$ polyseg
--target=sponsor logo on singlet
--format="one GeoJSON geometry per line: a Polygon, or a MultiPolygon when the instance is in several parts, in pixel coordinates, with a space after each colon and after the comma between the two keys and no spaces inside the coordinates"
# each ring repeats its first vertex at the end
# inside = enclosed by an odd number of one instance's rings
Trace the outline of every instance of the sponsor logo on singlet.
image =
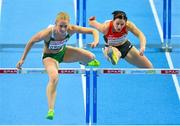
{"type": "Polygon", "coordinates": [[[68,38],[64,39],[66,40],[60,41],[53,41],[51,40],[49,44],[49,48],[50,50],[54,50],[61,49],[65,44],[66,46],[66,44],[68,40],[68,38]]]}
{"type": "Polygon", "coordinates": [[[107,38],[108,42],[107,40],[108,44],[117,44],[123,42],[127,39],[127,34],[123,34],[125,35],[118,37],[108,36],[107,38]]]}

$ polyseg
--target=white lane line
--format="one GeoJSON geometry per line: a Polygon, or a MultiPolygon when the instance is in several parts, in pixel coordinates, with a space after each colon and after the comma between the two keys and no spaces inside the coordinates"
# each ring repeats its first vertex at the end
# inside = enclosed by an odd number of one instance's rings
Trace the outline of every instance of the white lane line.
{"type": "Polygon", "coordinates": [[[155,9],[154,1],[153,0],[149,0],[151,7],[154,17],[158,30],[159,36],[160,34],[161,44],[163,41],[163,32],[160,22],[157,12],[156,7],[155,9]]]}
{"type": "MultiPolygon", "coordinates": [[[[86,79],[84,75],[81,75],[82,79],[82,86],[83,90],[84,102],[84,107],[86,113],[86,79]]],[[[80,48],[83,47],[82,33],[81,35],[80,33],[79,38],[79,44],[80,48]]],[[[80,67],[84,69],[86,67],[84,65],[80,65],[80,67]]]]}
{"type": "MultiPolygon", "coordinates": [[[[84,75],[81,75],[82,81],[83,96],[84,102],[84,108],[86,114],[86,79],[84,75]]],[[[82,34],[79,34],[79,44],[78,44],[81,49],[83,47],[83,43],[82,34]]],[[[75,22],[77,19],[77,12],[76,8],[77,2],[78,1],[74,0],[74,6],[75,18],[75,22]]],[[[84,69],[86,67],[84,65],[80,65],[80,67],[84,69]]],[[[91,116],[90,118],[89,125],[91,126],[91,116]]]]}
{"type": "MultiPolygon", "coordinates": [[[[159,18],[157,14],[157,11],[153,0],[149,0],[149,2],[151,6],[151,7],[155,20],[159,33],[161,41],[162,43],[163,41],[163,33],[159,18]]],[[[172,76],[176,90],[176,91],[178,95],[179,101],[180,99],[180,88],[179,83],[177,77],[177,75],[172,75],[172,76]]],[[[169,67],[170,69],[174,69],[174,68],[171,57],[169,52],[165,52],[165,53],[169,67]]]]}
{"type": "Polygon", "coordinates": [[[0,21],[1,23],[1,19],[2,7],[2,0],[0,0],[0,21]]]}
{"type": "MultiPolygon", "coordinates": [[[[81,75],[82,79],[82,86],[83,90],[84,102],[84,107],[86,113],[86,79],[84,75],[81,75]]],[[[83,47],[83,43],[82,34],[80,34],[79,37],[79,47],[82,48],[83,47]]],[[[86,124],[91,126],[92,125],[91,120],[91,115],[90,117],[89,124],[86,124]]],[[[80,65],[80,67],[84,69],[86,67],[84,65],[80,65]]]]}

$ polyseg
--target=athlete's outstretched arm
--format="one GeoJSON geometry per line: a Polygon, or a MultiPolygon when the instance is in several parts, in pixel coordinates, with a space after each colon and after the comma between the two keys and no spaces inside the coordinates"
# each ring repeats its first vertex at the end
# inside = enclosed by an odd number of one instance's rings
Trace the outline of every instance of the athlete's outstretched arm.
{"type": "Polygon", "coordinates": [[[96,21],[96,17],[92,16],[94,17],[90,17],[89,20],[89,25],[95,28],[99,31],[105,34],[106,30],[106,23],[98,23],[100,22],[96,21]]]}

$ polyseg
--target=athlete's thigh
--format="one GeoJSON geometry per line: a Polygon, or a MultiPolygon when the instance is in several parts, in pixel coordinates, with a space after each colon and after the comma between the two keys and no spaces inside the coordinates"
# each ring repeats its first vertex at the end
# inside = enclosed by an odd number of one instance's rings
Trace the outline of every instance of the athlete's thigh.
{"type": "Polygon", "coordinates": [[[58,62],[55,60],[49,57],[48,57],[44,59],[43,58],[43,63],[47,72],[50,77],[57,77],[58,75],[58,62]]]}
{"type": "Polygon", "coordinates": [[[91,51],[83,50],[85,49],[75,47],[67,46],[66,49],[65,56],[64,54],[63,62],[75,62],[79,61],[84,58],[88,58],[93,56],[93,53],[89,52],[91,51]]]}
{"type": "Polygon", "coordinates": [[[103,52],[106,58],[108,58],[107,54],[108,54],[109,49],[112,48],[114,54],[119,58],[120,58],[122,54],[121,53],[116,47],[108,46],[110,47],[105,47],[103,50],[103,52]]]}
{"type": "Polygon", "coordinates": [[[132,47],[128,53],[125,58],[125,60],[134,65],[141,68],[151,68],[152,66],[151,62],[147,59],[147,57],[143,55],[144,56],[141,56],[139,51],[134,47],[132,47]]]}
{"type": "Polygon", "coordinates": [[[122,55],[120,51],[115,47],[112,47],[113,51],[118,58],[119,59],[122,55]]]}

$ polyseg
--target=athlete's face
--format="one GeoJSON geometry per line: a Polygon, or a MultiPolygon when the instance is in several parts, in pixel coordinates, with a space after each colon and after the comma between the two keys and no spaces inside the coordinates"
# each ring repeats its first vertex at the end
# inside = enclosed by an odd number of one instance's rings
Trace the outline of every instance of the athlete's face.
{"type": "Polygon", "coordinates": [[[120,19],[118,18],[114,20],[113,23],[114,28],[116,32],[120,32],[124,26],[125,26],[126,22],[124,19],[120,19]]]}
{"type": "Polygon", "coordinates": [[[56,22],[56,28],[59,33],[64,34],[65,34],[68,28],[69,22],[68,20],[60,20],[56,22]]]}

